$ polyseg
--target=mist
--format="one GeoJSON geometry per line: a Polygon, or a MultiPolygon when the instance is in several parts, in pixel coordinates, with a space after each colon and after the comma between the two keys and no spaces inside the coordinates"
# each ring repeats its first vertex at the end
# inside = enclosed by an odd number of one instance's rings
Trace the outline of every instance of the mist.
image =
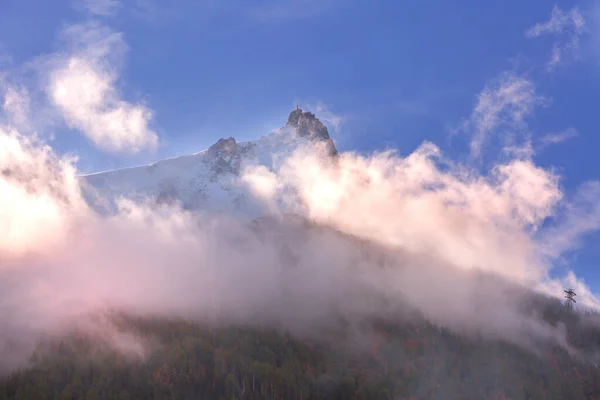
{"type": "MultiPolygon", "coordinates": [[[[561,255],[548,251],[549,243],[541,226],[555,216],[564,199],[558,176],[535,165],[531,159],[519,157],[494,166],[487,174],[444,158],[437,146],[427,142],[404,158],[391,151],[364,156],[347,152],[329,159],[318,146],[303,148],[290,155],[277,172],[260,167],[247,167],[239,179],[264,204],[267,218],[256,221],[232,215],[188,211],[176,204],[157,204],[151,198],[139,203],[122,197],[114,215],[100,215],[85,202],[74,158],[60,156],[45,142],[8,124],[0,129],[0,315],[0,370],[24,366],[40,337],[63,334],[74,327],[108,339],[116,349],[144,355],[144,344],[131,337],[120,337],[108,318],[91,323],[90,317],[106,309],[160,317],[175,317],[206,324],[258,323],[281,327],[300,335],[311,335],[340,316],[352,322],[375,316],[400,317],[408,308],[419,310],[430,321],[462,333],[477,333],[531,347],[538,340],[552,340],[568,348],[563,332],[521,312],[515,288],[524,287],[555,295],[560,282],[548,278],[553,261],[561,255]]],[[[560,225],[554,224],[551,232],[565,244],[570,238],[560,236],[560,225]]],[[[590,291],[582,300],[588,307],[598,305],[590,291]]]]}

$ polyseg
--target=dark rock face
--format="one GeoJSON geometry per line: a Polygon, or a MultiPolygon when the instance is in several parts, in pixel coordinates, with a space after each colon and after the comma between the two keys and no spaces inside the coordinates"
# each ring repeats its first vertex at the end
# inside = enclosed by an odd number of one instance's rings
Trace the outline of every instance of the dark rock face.
{"type": "Polygon", "coordinates": [[[234,154],[238,152],[238,145],[236,141],[233,137],[227,139],[223,138],[219,139],[216,143],[209,148],[207,152],[209,155],[216,156],[228,154],[234,154]]]}
{"type": "Polygon", "coordinates": [[[325,142],[331,156],[337,155],[338,153],[325,125],[311,112],[303,112],[301,108],[297,108],[291,112],[288,118],[288,125],[296,128],[298,135],[302,137],[307,137],[313,140],[321,141],[325,142]]]}
{"type": "MultiPolygon", "coordinates": [[[[241,158],[250,148],[243,144],[239,145],[233,137],[220,139],[207,150],[207,162],[211,162],[214,178],[224,172],[229,172],[235,174],[239,174],[241,158]]],[[[329,155],[333,157],[339,155],[325,125],[311,112],[303,112],[301,108],[297,108],[289,114],[287,125],[295,128],[297,135],[301,137],[309,139],[316,142],[324,142],[329,155]]]]}
{"type": "Polygon", "coordinates": [[[218,175],[225,173],[239,174],[241,159],[244,148],[240,147],[234,138],[230,137],[229,139],[221,138],[207,150],[207,158],[205,161],[211,163],[211,169],[213,173],[211,180],[216,180],[218,175]]]}
{"type": "Polygon", "coordinates": [[[288,125],[292,126],[297,127],[298,125],[299,120],[303,113],[301,109],[297,108],[291,112],[288,118],[288,125]]]}

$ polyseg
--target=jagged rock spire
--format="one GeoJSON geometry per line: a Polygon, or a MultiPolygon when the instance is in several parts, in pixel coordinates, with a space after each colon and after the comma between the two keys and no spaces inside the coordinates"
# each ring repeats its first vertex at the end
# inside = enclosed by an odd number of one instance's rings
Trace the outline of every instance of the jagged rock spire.
{"type": "Polygon", "coordinates": [[[307,137],[314,140],[319,140],[327,142],[327,146],[329,147],[331,155],[336,155],[337,151],[325,125],[311,112],[303,112],[297,103],[296,109],[291,112],[288,118],[287,125],[296,128],[298,136],[307,137]]]}

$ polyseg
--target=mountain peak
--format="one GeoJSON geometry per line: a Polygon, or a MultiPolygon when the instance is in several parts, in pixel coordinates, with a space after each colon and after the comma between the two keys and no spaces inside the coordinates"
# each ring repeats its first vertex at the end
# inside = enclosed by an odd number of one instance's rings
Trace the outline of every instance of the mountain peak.
{"type": "Polygon", "coordinates": [[[205,150],[192,155],[182,156],[159,161],[151,165],[111,171],[81,177],[86,197],[92,206],[102,213],[113,213],[117,208],[117,200],[123,196],[135,200],[153,198],[159,203],[176,201],[189,210],[233,211],[248,215],[260,215],[264,212],[262,202],[240,181],[240,174],[245,165],[262,165],[270,171],[274,171],[280,168],[286,154],[291,154],[297,149],[312,144],[320,148],[324,146],[329,156],[335,158],[338,153],[325,125],[312,112],[306,112],[298,107],[289,116],[287,125],[283,128],[266,135],[257,140],[238,142],[232,137],[224,137],[205,150]],[[100,189],[109,201],[98,201],[96,194],[100,189]]]}
{"type": "MultiPolygon", "coordinates": [[[[304,114],[301,108],[298,107],[298,104],[296,107],[289,115],[287,124],[290,126],[297,127],[300,117],[304,114]]],[[[307,112],[306,114],[311,114],[307,112]]]]}
{"type": "Polygon", "coordinates": [[[297,127],[301,126],[302,122],[307,121],[315,121],[324,126],[318,118],[312,113],[308,111],[303,111],[299,106],[295,106],[297,107],[289,114],[288,121],[288,125],[293,127],[297,127]]]}
{"type": "Polygon", "coordinates": [[[296,129],[297,134],[301,137],[306,137],[315,140],[325,141],[330,150],[331,155],[337,155],[337,151],[325,125],[312,113],[308,111],[304,111],[297,105],[295,110],[292,111],[289,115],[287,125],[296,129]]]}
{"type": "Polygon", "coordinates": [[[226,154],[230,154],[237,153],[239,146],[234,137],[230,137],[226,139],[222,138],[220,139],[207,150],[207,153],[213,155],[226,154]]]}

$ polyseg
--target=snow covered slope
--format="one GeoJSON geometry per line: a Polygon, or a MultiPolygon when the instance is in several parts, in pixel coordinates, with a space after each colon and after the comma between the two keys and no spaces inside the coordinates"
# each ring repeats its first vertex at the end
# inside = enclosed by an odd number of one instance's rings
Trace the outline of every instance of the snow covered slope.
{"type": "Polygon", "coordinates": [[[233,137],[221,139],[209,148],[196,154],[166,159],[150,165],[86,175],[81,176],[85,196],[91,204],[101,211],[110,212],[117,197],[124,196],[135,200],[146,199],[158,202],[179,202],[186,209],[218,211],[235,211],[253,215],[261,214],[261,207],[240,181],[239,175],[243,168],[250,165],[262,165],[271,170],[277,169],[284,158],[297,148],[308,143],[325,142],[331,156],[337,152],[325,126],[312,114],[298,108],[290,113],[287,125],[254,141],[238,143],[233,137]]]}

